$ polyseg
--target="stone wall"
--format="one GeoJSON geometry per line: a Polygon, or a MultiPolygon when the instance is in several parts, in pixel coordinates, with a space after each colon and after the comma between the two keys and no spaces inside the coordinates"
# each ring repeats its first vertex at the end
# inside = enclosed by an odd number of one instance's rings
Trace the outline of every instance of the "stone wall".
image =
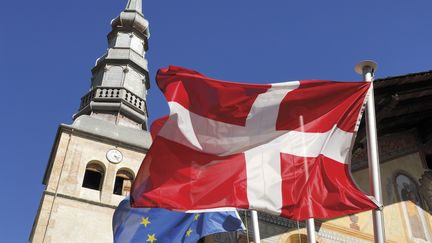
{"type": "Polygon", "coordinates": [[[46,188],[41,199],[41,203],[30,238],[31,242],[71,242],[112,242],[112,230],[111,225],[113,212],[120,201],[123,200],[124,196],[112,194],[117,171],[127,169],[135,176],[145,155],[144,152],[119,144],[115,144],[105,139],[92,137],[88,135],[67,129],[60,129],[55,142],[46,177],[46,188]],[[100,191],[82,187],[86,167],[89,163],[96,163],[104,169],[103,181],[100,191]],[[119,163],[115,164],[108,161],[106,154],[110,149],[116,149],[122,153],[124,159],[119,163]]]}

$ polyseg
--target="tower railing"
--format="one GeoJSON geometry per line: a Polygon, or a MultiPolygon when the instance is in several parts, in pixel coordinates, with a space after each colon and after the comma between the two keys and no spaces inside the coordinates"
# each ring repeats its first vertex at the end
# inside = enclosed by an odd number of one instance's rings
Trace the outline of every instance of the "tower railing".
{"type": "Polygon", "coordinates": [[[100,102],[122,102],[128,105],[132,108],[142,112],[146,114],[146,109],[145,100],[136,95],[132,92],[125,88],[121,87],[107,87],[96,87],[91,90],[85,95],[81,98],[80,109],[81,110],[90,104],[91,101],[100,102]]]}

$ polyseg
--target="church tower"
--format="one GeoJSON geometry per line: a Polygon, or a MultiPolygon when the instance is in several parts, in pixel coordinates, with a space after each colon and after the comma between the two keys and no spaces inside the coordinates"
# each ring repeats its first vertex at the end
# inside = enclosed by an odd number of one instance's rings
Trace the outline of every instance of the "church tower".
{"type": "Polygon", "coordinates": [[[97,60],[92,70],[91,86],[88,92],[82,97],[78,112],[74,116],[72,125],[63,124],[59,126],[43,180],[45,187],[29,240],[36,243],[43,242],[112,242],[112,233],[111,224],[113,212],[118,204],[129,192],[132,182],[151,143],[151,137],[147,129],[148,116],[146,102],[146,97],[149,86],[148,68],[145,54],[148,48],[149,26],[142,13],[142,0],[129,0],[125,10],[111,22],[112,30],[108,35],[108,51],[97,60]]]}

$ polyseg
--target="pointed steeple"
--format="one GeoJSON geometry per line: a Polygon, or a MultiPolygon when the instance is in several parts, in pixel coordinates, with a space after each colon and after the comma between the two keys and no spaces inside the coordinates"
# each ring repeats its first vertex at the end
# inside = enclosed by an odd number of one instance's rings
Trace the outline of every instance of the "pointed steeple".
{"type": "Polygon", "coordinates": [[[134,11],[142,14],[142,0],[129,0],[126,7],[126,11],[134,11]]]}
{"type": "Polygon", "coordinates": [[[149,29],[149,24],[142,14],[142,0],[128,0],[125,10],[120,13],[120,16],[111,21],[112,30],[108,35],[108,51],[98,59],[95,66],[92,70],[91,89],[81,100],[81,104],[78,113],[74,115],[74,120],[78,119],[80,116],[85,115],[121,126],[146,130],[148,117],[146,106],[146,98],[149,87],[149,79],[147,61],[145,58],[145,54],[148,48],[149,29]]]}

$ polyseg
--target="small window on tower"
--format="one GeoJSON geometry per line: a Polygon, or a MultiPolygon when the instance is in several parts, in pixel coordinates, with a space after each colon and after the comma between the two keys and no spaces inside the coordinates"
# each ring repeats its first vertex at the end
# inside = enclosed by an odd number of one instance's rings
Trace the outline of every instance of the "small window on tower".
{"type": "Polygon", "coordinates": [[[117,195],[119,195],[128,196],[130,193],[132,182],[134,178],[132,173],[128,171],[124,170],[119,170],[117,173],[115,180],[114,188],[113,193],[117,195]]]}
{"type": "Polygon", "coordinates": [[[89,163],[87,166],[84,177],[83,183],[82,185],[83,187],[95,190],[101,190],[104,174],[104,169],[100,165],[93,163],[89,163]]]}

